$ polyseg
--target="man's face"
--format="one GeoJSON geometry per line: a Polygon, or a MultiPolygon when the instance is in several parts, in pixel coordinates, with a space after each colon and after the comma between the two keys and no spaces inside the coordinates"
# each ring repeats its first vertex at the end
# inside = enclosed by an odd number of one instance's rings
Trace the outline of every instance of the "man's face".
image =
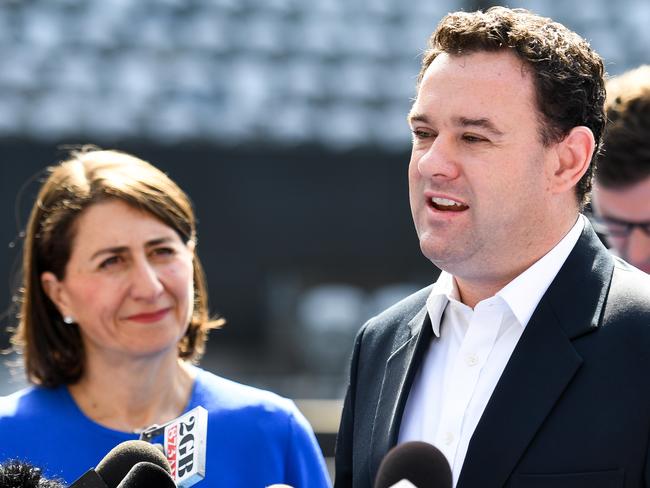
{"type": "Polygon", "coordinates": [[[519,60],[510,52],[479,52],[461,56],[439,55],[426,70],[408,120],[414,135],[409,171],[410,204],[422,251],[434,264],[461,279],[479,281],[496,279],[506,282],[515,277],[557,242],[557,227],[550,218],[548,181],[545,175],[545,165],[550,150],[541,144],[531,76],[519,60]]]}
{"type": "Polygon", "coordinates": [[[650,235],[638,226],[632,226],[628,224],[646,224],[646,229],[650,224],[650,176],[636,184],[617,189],[610,189],[597,184],[594,187],[593,202],[597,215],[605,221],[609,231],[608,240],[620,256],[633,265],[650,274],[650,235]]]}

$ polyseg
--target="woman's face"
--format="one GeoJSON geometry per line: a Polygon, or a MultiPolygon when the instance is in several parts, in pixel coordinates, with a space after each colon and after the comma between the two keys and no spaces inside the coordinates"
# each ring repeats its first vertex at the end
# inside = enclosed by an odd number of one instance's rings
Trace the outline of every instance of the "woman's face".
{"type": "Polygon", "coordinates": [[[150,214],[136,209],[119,200],[112,200],[89,206],[76,221],[76,231],[64,279],[60,281],[50,272],[43,273],[41,278],[45,290],[63,316],[71,316],[79,326],[89,360],[97,353],[118,358],[123,356],[144,357],[176,352],[176,347],[186,330],[193,310],[193,241],[185,245],[174,230],[150,214]]]}

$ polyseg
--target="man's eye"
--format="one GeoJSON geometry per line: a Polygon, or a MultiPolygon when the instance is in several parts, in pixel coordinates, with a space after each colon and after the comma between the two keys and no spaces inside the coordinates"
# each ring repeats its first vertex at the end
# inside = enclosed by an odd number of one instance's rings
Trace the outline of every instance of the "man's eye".
{"type": "Polygon", "coordinates": [[[417,139],[424,139],[432,136],[433,135],[430,131],[426,131],[421,129],[413,129],[412,132],[414,138],[417,139]]]}
{"type": "Polygon", "coordinates": [[[486,139],[480,136],[475,135],[471,134],[465,134],[464,136],[463,134],[463,139],[467,142],[473,143],[478,142],[484,142],[487,140],[486,139]]]}

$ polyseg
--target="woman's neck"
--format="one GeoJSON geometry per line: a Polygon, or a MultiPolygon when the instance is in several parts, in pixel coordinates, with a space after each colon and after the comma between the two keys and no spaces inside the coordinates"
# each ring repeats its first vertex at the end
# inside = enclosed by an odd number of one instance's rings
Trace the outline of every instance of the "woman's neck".
{"type": "Polygon", "coordinates": [[[108,428],[129,432],[137,431],[153,424],[162,424],[180,415],[189,402],[194,378],[192,369],[174,355],[136,360],[99,357],[95,355],[88,363],[84,374],[80,381],[69,386],[69,391],[82,412],[92,420],[108,428]]]}

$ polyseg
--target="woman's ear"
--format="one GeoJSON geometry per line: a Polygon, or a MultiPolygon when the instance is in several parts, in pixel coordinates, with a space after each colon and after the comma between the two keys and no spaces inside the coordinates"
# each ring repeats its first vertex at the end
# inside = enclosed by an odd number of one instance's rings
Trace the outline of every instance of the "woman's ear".
{"type": "Polygon", "coordinates": [[[588,128],[584,126],[579,126],[573,128],[565,138],[556,145],[556,157],[554,159],[548,175],[549,181],[549,188],[552,193],[558,194],[572,191],[589,167],[595,147],[595,141],[592,131],[588,128]]]}
{"type": "Polygon", "coordinates": [[[45,293],[55,305],[63,317],[64,316],[71,316],[71,310],[69,310],[68,297],[62,282],[51,272],[45,272],[41,274],[41,283],[45,293]]]}
{"type": "Polygon", "coordinates": [[[186,246],[186,247],[190,253],[193,260],[196,256],[195,252],[196,248],[196,244],[195,240],[191,239],[187,241],[186,246]]]}

